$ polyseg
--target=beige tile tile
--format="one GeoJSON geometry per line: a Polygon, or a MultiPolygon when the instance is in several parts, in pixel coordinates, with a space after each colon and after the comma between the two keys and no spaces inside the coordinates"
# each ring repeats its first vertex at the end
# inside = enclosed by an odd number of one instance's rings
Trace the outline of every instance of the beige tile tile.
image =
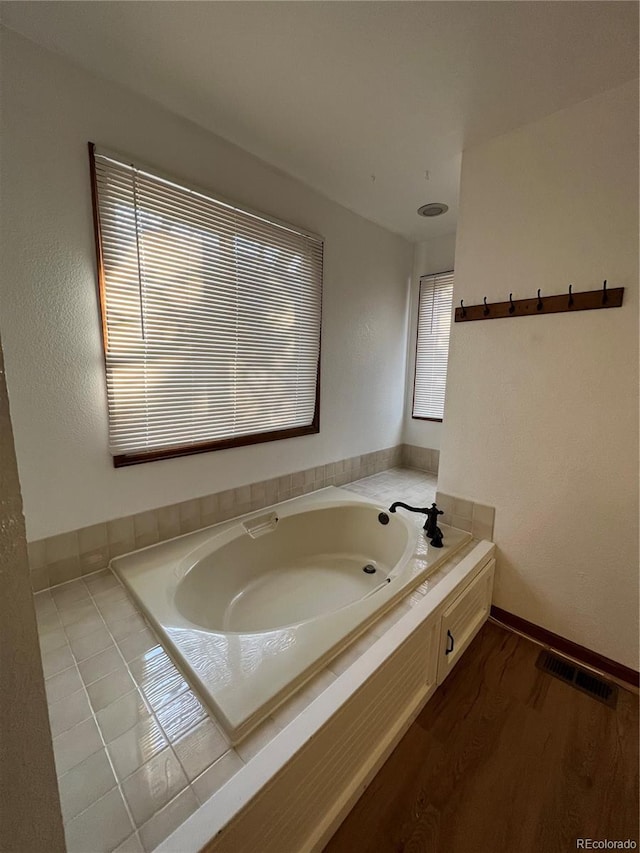
{"type": "Polygon", "coordinates": [[[227,511],[231,510],[234,505],[235,501],[234,492],[236,490],[230,489],[229,490],[225,490],[219,493],[219,506],[221,511],[227,511]]]}
{"type": "Polygon", "coordinates": [[[145,628],[141,631],[127,636],[118,641],[118,646],[124,658],[128,662],[144,654],[159,645],[158,639],[154,633],[150,628],[145,628]]]}
{"type": "Polygon", "coordinates": [[[63,818],[65,824],[114,787],[116,781],[106,751],[103,749],[94,753],[59,778],[58,784],[63,818]]]}
{"type": "Polygon", "coordinates": [[[119,581],[111,570],[107,568],[82,578],[91,595],[99,594],[120,585],[119,581]]]}
{"type": "Polygon", "coordinates": [[[281,494],[290,491],[292,484],[292,474],[287,474],[278,478],[277,484],[278,486],[278,493],[281,494]]]}
{"type": "Polygon", "coordinates": [[[101,523],[80,529],[77,533],[81,569],[84,574],[92,573],[106,566],[109,560],[109,550],[106,523],[101,523]]]}
{"type": "Polygon", "coordinates": [[[135,540],[135,548],[141,548],[156,544],[159,540],[159,536],[157,518],[154,511],[146,511],[133,516],[135,540]]]}
{"type": "Polygon", "coordinates": [[[218,522],[220,510],[218,494],[211,494],[200,499],[200,510],[201,522],[203,527],[209,526],[218,522]]]}
{"type": "Polygon", "coordinates": [[[177,740],[189,731],[195,725],[207,716],[206,712],[200,701],[191,690],[187,690],[168,703],[164,704],[156,709],[156,715],[166,735],[170,742],[177,740]]]}
{"type": "Polygon", "coordinates": [[[105,627],[101,626],[97,630],[85,635],[75,638],[70,638],[69,643],[73,654],[78,662],[82,661],[108,649],[114,645],[111,636],[105,627]]]}
{"type": "Polygon", "coordinates": [[[48,589],[50,584],[48,568],[44,567],[45,568],[32,569],[29,574],[32,592],[36,593],[48,589]]]}
{"type": "Polygon", "coordinates": [[[200,499],[193,499],[179,504],[181,534],[188,533],[201,528],[200,499]]]}
{"type": "Polygon", "coordinates": [[[114,623],[139,612],[134,603],[129,599],[119,599],[117,600],[111,600],[98,602],[98,606],[103,618],[109,627],[113,622],[114,623]]]}
{"type": "Polygon", "coordinates": [[[265,502],[266,505],[272,505],[278,501],[279,489],[278,482],[280,478],[274,478],[265,481],[265,489],[266,493],[265,502]]]}
{"type": "Polygon", "coordinates": [[[49,715],[52,737],[56,737],[91,716],[91,710],[84,690],[79,690],[53,703],[49,707],[49,715]]]}
{"type": "Polygon", "coordinates": [[[193,781],[192,786],[201,804],[205,802],[245,765],[234,749],[232,749],[227,752],[205,771],[193,781]]]}
{"type": "Polygon", "coordinates": [[[266,503],[266,484],[263,480],[252,484],[250,488],[250,499],[253,504],[257,504],[259,506],[264,506],[266,503]]]}
{"type": "Polygon", "coordinates": [[[244,739],[240,744],[236,745],[235,750],[243,761],[247,762],[265,747],[278,733],[280,729],[276,722],[271,719],[267,719],[244,739]]]}
{"type": "Polygon", "coordinates": [[[370,643],[360,638],[350,645],[345,651],[329,662],[328,669],[336,675],[340,675],[348,669],[354,662],[360,658],[369,647],[370,643]]]}
{"type": "Polygon", "coordinates": [[[86,609],[86,615],[80,619],[65,626],[65,632],[69,642],[75,641],[102,629],[104,630],[104,622],[96,608],[93,606],[86,609]]]}
{"type": "Polygon", "coordinates": [[[118,779],[122,781],[169,745],[155,717],[150,716],[145,718],[109,743],[107,748],[118,779]]]}
{"type": "Polygon", "coordinates": [[[287,725],[308,707],[335,679],[337,676],[328,669],[323,671],[316,676],[309,682],[297,691],[292,697],[275,711],[272,716],[278,726],[282,729],[287,725]]]}
{"type": "Polygon", "coordinates": [[[79,764],[92,754],[102,749],[103,745],[98,728],[92,716],[53,739],[53,749],[57,773],[58,777],[79,764]]]}
{"type": "Polygon", "coordinates": [[[142,720],[149,716],[150,712],[147,704],[138,690],[134,690],[117,699],[96,713],[96,718],[104,739],[107,744],[134,726],[142,720]]]}
{"type": "Polygon", "coordinates": [[[43,654],[68,645],[67,636],[61,625],[58,629],[50,630],[46,630],[39,633],[39,637],[40,649],[43,654]]]}
{"type": "Polygon", "coordinates": [[[167,506],[156,510],[159,536],[160,541],[164,541],[168,539],[175,538],[181,534],[180,513],[180,509],[178,504],[167,506]]]}
{"type": "Polygon", "coordinates": [[[150,760],[125,781],[122,786],[125,797],[138,827],[142,825],[187,786],[187,779],[178,760],[169,747],[150,760]]]}
{"type": "Polygon", "coordinates": [[[77,669],[74,665],[55,675],[45,681],[45,687],[48,703],[51,704],[81,689],[82,683],[77,669]]]}
{"type": "Polygon", "coordinates": [[[113,788],[65,826],[67,853],[115,853],[115,848],[122,853],[135,853],[136,849],[142,849],[131,845],[127,846],[118,846],[126,837],[131,837],[132,825],[121,793],[118,788],[113,788]]]}
{"type": "Polygon", "coordinates": [[[149,652],[131,662],[129,667],[133,676],[152,708],[156,711],[165,704],[169,703],[189,688],[184,678],[161,647],[157,647],[149,652]]]}
{"type": "Polygon", "coordinates": [[[78,663],[78,666],[83,682],[88,685],[116,670],[124,668],[124,661],[114,645],[101,652],[89,658],[78,663]]]}
{"type": "Polygon", "coordinates": [[[107,531],[110,557],[113,558],[132,551],[135,549],[135,533],[133,517],[124,517],[107,522],[107,531]]]}
{"type": "Polygon", "coordinates": [[[86,603],[90,600],[89,592],[82,579],[78,579],[59,586],[51,591],[51,596],[59,610],[71,608],[80,603],[86,603]]]}
{"type": "Polygon", "coordinates": [[[96,591],[93,595],[93,599],[96,606],[100,611],[106,606],[113,604],[120,601],[130,601],[129,595],[126,589],[121,585],[117,585],[104,590],[96,591]]]}
{"type": "Polygon", "coordinates": [[[27,548],[29,565],[32,572],[36,570],[45,568],[47,564],[45,553],[45,540],[43,539],[27,543],[27,548]]]}
{"type": "Polygon", "coordinates": [[[58,612],[53,604],[53,611],[49,609],[44,609],[36,610],[36,617],[38,632],[41,634],[57,630],[62,630],[63,626],[58,612]]]}
{"type": "Polygon", "coordinates": [[[453,496],[437,491],[435,500],[439,508],[443,510],[447,514],[451,514],[454,500],[453,496]]]}
{"type": "Polygon", "coordinates": [[[475,503],[473,511],[473,521],[492,526],[494,524],[495,516],[495,508],[492,506],[475,503]]]}
{"type": "Polygon", "coordinates": [[[137,833],[134,833],[112,852],[114,853],[144,853],[144,849],[137,833]]]}
{"type": "Polygon", "coordinates": [[[37,616],[43,614],[54,612],[58,612],[55,606],[53,597],[50,591],[46,591],[33,595],[34,608],[37,616]]]}
{"type": "MultiPolygon", "coordinates": [[[[305,484],[306,480],[306,471],[299,471],[291,474],[291,488],[301,487],[305,484]]],[[[311,473],[311,478],[310,482],[314,481],[313,480],[313,473],[311,473]]]]}
{"type": "Polygon", "coordinates": [[[115,640],[120,640],[132,634],[134,634],[145,629],[147,625],[142,615],[135,613],[118,620],[113,621],[109,623],[109,628],[115,640]]]}
{"type": "Polygon", "coordinates": [[[200,806],[191,788],[186,788],[176,797],[141,827],[139,833],[146,852],[150,853],[193,813],[200,806]]]}
{"type": "Polygon", "coordinates": [[[98,614],[92,599],[88,599],[79,601],[59,611],[60,620],[66,629],[71,625],[84,619],[89,616],[94,617],[98,614]]]}
{"type": "Polygon", "coordinates": [[[230,745],[226,737],[211,719],[205,719],[172,745],[174,750],[189,780],[193,780],[198,776],[211,764],[228,751],[230,745]]]}
{"type": "Polygon", "coordinates": [[[453,499],[451,510],[452,515],[471,520],[473,515],[473,503],[474,502],[457,497],[453,499]]]}
{"type": "Polygon", "coordinates": [[[472,523],[471,519],[452,514],[450,523],[452,527],[469,532],[471,531],[472,523]]]}
{"type": "Polygon", "coordinates": [[[106,707],[121,697],[135,689],[135,685],[128,671],[124,668],[115,671],[95,681],[87,686],[87,691],[91,705],[95,713],[106,707]]]}
{"type": "Polygon", "coordinates": [[[477,521],[473,521],[472,526],[472,534],[475,539],[493,541],[494,536],[493,531],[493,526],[477,521]]]}
{"type": "Polygon", "coordinates": [[[79,553],[78,540],[76,532],[69,532],[50,537],[44,540],[45,544],[45,559],[47,565],[72,557],[78,557],[79,553]]]}
{"type": "MultiPolygon", "coordinates": [[[[410,610],[405,604],[401,602],[381,617],[373,624],[372,629],[373,633],[380,638],[410,610]]],[[[330,662],[329,666],[332,668],[330,662]]]]}
{"type": "Polygon", "coordinates": [[[50,586],[54,587],[80,577],[81,574],[79,556],[75,555],[73,556],[49,563],[47,569],[49,578],[50,586]]]}
{"type": "Polygon", "coordinates": [[[69,646],[65,644],[64,646],[42,654],[42,662],[44,677],[49,678],[74,665],[74,660],[69,646]]]}

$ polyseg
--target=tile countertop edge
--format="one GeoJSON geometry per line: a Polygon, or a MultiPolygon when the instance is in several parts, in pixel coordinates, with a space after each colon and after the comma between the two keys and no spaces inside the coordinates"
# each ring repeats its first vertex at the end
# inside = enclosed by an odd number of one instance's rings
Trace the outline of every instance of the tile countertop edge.
{"type": "Polygon", "coordinates": [[[463,581],[470,581],[473,576],[465,577],[474,564],[479,572],[495,551],[495,544],[483,540],[450,571],[437,586],[395,624],[301,713],[208,800],[155,849],[155,853],[197,853],[219,833],[229,822],[307,742],[321,727],[384,662],[404,640],[460,586],[463,581]]]}

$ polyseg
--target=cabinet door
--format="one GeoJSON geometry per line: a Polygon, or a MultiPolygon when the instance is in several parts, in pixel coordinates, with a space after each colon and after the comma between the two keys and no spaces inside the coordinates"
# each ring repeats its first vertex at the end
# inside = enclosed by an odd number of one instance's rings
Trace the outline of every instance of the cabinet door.
{"type": "Polygon", "coordinates": [[[444,612],[441,623],[438,672],[438,685],[442,682],[488,617],[490,611],[495,561],[493,558],[474,580],[463,591],[444,612]]]}

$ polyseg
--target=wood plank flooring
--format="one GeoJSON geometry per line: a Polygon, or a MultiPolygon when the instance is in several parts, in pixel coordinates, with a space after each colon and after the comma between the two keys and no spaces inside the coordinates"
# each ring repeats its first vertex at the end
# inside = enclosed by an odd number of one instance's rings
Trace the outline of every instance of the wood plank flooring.
{"type": "Polygon", "coordinates": [[[540,647],[494,624],[487,622],[446,682],[439,688],[325,849],[325,853],[483,853],[564,853],[576,849],[576,838],[623,840],[630,838],[640,845],[638,834],[638,696],[621,689],[617,709],[611,709],[534,667],[540,647]]]}

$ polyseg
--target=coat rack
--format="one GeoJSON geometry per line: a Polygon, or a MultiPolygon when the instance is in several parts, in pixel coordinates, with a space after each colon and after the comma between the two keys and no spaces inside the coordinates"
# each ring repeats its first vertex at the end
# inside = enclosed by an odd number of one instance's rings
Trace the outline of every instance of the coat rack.
{"type": "Polygon", "coordinates": [[[622,306],[624,288],[607,289],[607,283],[605,279],[602,289],[598,290],[573,293],[571,284],[568,293],[543,297],[539,288],[536,298],[513,300],[513,294],[509,293],[509,300],[504,302],[487,303],[486,296],[481,305],[464,306],[463,299],[455,310],[455,322],[492,319],[589,310],[618,307],[622,306]]]}

